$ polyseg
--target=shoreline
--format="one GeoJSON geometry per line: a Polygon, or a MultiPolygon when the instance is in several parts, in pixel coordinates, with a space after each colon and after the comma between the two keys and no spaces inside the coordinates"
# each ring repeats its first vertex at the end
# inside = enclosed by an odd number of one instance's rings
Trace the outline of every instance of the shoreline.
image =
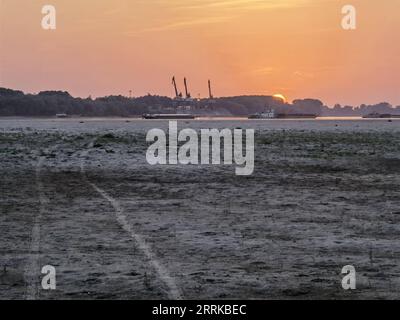
{"type": "MultiPolygon", "coordinates": [[[[200,116],[193,119],[176,119],[182,121],[250,121],[255,122],[262,121],[260,122],[273,121],[325,121],[329,120],[344,121],[354,121],[358,120],[369,121],[386,121],[391,120],[393,121],[400,120],[400,118],[364,118],[361,116],[321,116],[314,119],[309,119],[307,118],[303,119],[299,118],[287,119],[249,119],[245,116],[200,116]]],[[[166,121],[166,119],[144,119],[140,116],[134,117],[81,117],[73,116],[65,118],[50,117],[36,117],[22,116],[18,117],[10,116],[0,116],[0,121],[11,120],[52,120],[61,122],[76,121],[137,121],[137,120],[149,122],[150,121],[166,121]]]]}

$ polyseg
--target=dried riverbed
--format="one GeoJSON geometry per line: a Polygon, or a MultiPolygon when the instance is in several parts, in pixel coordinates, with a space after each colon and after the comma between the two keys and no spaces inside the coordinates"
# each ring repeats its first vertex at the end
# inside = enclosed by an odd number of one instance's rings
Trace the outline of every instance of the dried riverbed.
{"type": "MultiPolygon", "coordinates": [[[[400,298],[400,241],[400,122],[354,123],[331,122],[324,127],[314,122],[272,124],[269,129],[265,123],[218,123],[219,127],[256,127],[255,174],[249,177],[235,177],[234,166],[150,166],[145,161],[147,124],[121,121],[108,126],[88,124],[83,131],[75,128],[85,124],[46,123],[39,125],[33,121],[2,124],[0,134],[0,299],[160,299],[175,298],[198,299],[319,299],[400,298]],[[57,271],[57,291],[40,290],[40,267],[53,264],[57,271]],[[348,293],[341,288],[341,268],[350,264],[356,267],[358,277],[357,290],[348,293]]],[[[205,125],[196,123],[193,127],[198,128],[205,125]]],[[[215,125],[207,122],[207,128],[215,125]]]]}

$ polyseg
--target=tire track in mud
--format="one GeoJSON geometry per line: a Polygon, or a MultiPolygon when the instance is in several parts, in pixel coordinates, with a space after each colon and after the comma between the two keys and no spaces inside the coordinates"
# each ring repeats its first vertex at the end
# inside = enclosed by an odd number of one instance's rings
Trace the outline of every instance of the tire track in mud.
{"type": "MultiPolygon", "coordinates": [[[[135,242],[137,247],[145,256],[148,260],[150,265],[152,266],[159,278],[169,289],[169,298],[175,300],[179,300],[183,298],[181,291],[178,287],[174,279],[166,268],[158,260],[155,254],[153,253],[151,247],[146,242],[141,235],[135,232],[129,223],[123,209],[118,201],[107,193],[107,192],[90,181],[86,174],[84,158],[88,155],[89,151],[85,151],[81,152],[81,173],[85,181],[98,193],[111,204],[115,212],[118,224],[126,231],[135,242]]],[[[93,145],[93,141],[89,146],[89,147],[93,145]]]]}
{"type": "Polygon", "coordinates": [[[30,254],[28,259],[28,263],[26,267],[24,276],[26,284],[26,292],[25,296],[26,300],[36,300],[39,295],[39,289],[38,282],[40,271],[40,250],[41,228],[40,226],[45,207],[49,202],[43,191],[43,184],[41,178],[41,172],[45,158],[46,157],[41,156],[38,160],[36,167],[35,174],[36,185],[39,199],[39,212],[35,216],[32,229],[31,236],[31,241],[30,254]]]}

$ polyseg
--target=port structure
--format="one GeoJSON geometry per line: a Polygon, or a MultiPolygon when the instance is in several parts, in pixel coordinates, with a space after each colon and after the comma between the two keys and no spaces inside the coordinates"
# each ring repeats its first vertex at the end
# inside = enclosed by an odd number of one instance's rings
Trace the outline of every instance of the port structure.
{"type": "Polygon", "coordinates": [[[178,91],[176,80],[174,75],[173,77],[172,80],[173,87],[174,85],[175,95],[175,99],[182,99],[182,93],[178,91]]]}
{"type": "Polygon", "coordinates": [[[184,77],[183,82],[185,91],[184,96],[180,90],[179,90],[175,75],[172,78],[172,83],[175,95],[174,102],[174,107],[176,111],[189,111],[193,110],[197,108],[212,108],[211,104],[212,105],[216,103],[212,90],[211,80],[208,80],[208,99],[205,99],[206,105],[202,104],[200,97],[197,99],[192,98],[191,94],[189,90],[188,81],[186,77],[184,77]]]}

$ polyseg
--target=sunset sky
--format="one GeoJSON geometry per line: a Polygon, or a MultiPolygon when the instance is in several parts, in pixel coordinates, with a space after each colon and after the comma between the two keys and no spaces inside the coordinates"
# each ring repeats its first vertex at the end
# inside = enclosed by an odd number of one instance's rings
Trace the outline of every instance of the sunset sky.
{"type": "Polygon", "coordinates": [[[215,96],[225,96],[247,94],[282,94],[290,100],[298,98],[317,98],[331,106],[336,103],[353,105],[386,101],[396,105],[400,104],[400,19],[399,0],[350,0],[346,1],[330,0],[111,0],[0,0],[0,86],[34,93],[43,90],[68,90],[73,96],[92,97],[114,94],[128,95],[130,89],[136,97],[147,93],[174,96],[171,79],[175,74],[182,91],[184,75],[188,78],[192,96],[207,96],[207,80],[211,78],[215,96]],[[341,26],[341,7],[347,3],[357,7],[357,31],[344,31],[341,26]],[[41,28],[41,7],[47,4],[53,4],[57,10],[57,31],[46,31],[41,28]]]}

